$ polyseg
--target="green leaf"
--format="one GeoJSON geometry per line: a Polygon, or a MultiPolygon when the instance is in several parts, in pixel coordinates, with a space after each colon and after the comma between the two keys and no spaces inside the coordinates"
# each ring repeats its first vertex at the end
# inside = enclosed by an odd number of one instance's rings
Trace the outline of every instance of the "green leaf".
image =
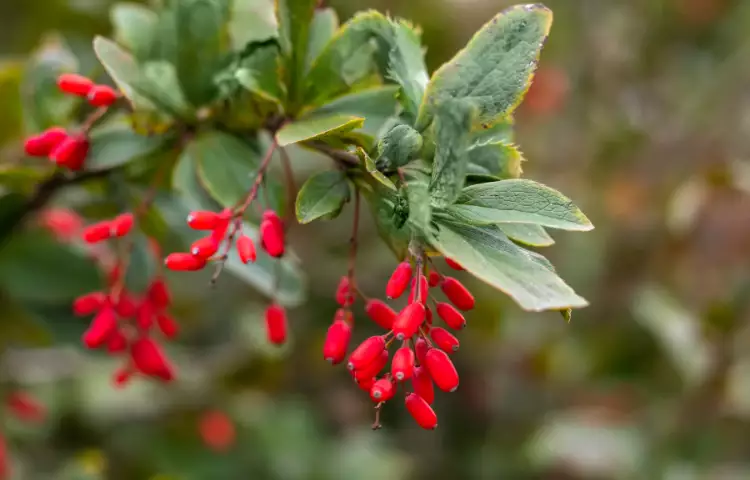
{"type": "Polygon", "coordinates": [[[86,168],[90,170],[97,170],[118,167],[156,151],[167,143],[169,136],[145,136],[134,132],[131,126],[123,121],[100,126],[93,129],[90,134],[90,150],[86,162],[86,168]]]}
{"type": "Polygon", "coordinates": [[[361,161],[364,165],[367,172],[371,175],[381,184],[395,192],[398,190],[395,184],[391,180],[378,170],[373,160],[369,156],[363,148],[358,147],[356,152],[361,161]]]}
{"type": "Polygon", "coordinates": [[[432,240],[433,246],[444,255],[455,260],[474,276],[509,295],[524,309],[530,311],[539,311],[555,309],[579,308],[587,305],[586,300],[579,296],[560,278],[551,270],[538,261],[538,256],[519,247],[513,243],[495,226],[486,226],[482,227],[463,225],[447,221],[438,221],[439,229],[432,240]]]}
{"type": "Polygon", "coordinates": [[[378,183],[374,181],[369,182],[359,179],[355,182],[368,203],[379,234],[398,259],[406,258],[409,242],[411,238],[411,229],[404,227],[404,221],[399,218],[396,211],[396,202],[398,197],[395,193],[383,187],[378,183]]]}
{"type": "Polygon", "coordinates": [[[267,40],[278,36],[278,29],[273,0],[231,0],[230,11],[230,19],[228,27],[233,50],[240,51],[249,43],[267,40]]]}
{"type": "Polygon", "coordinates": [[[474,146],[468,150],[468,173],[475,175],[488,175],[503,179],[519,178],[522,173],[522,169],[521,165],[524,160],[522,153],[516,146],[502,142],[497,142],[478,145],[474,146]]]}
{"type": "Polygon", "coordinates": [[[242,60],[239,67],[234,74],[238,82],[246,89],[259,97],[274,103],[281,107],[282,100],[286,95],[283,84],[281,84],[278,74],[280,63],[279,51],[277,45],[273,44],[259,47],[249,56],[242,60]]]}
{"type": "Polygon", "coordinates": [[[541,4],[516,5],[499,14],[477,32],[467,46],[451,60],[434,73],[427,88],[417,124],[420,131],[430,124],[439,104],[451,99],[465,100],[475,105],[480,111],[474,122],[475,127],[492,125],[511,114],[521,102],[531,83],[541,50],[552,24],[552,12],[541,4]]]}
{"type": "Polygon", "coordinates": [[[544,185],[530,180],[520,179],[512,179],[469,186],[462,191],[457,203],[448,208],[449,213],[467,223],[479,224],[508,223],[522,223],[535,224],[552,228],[576,231],[587,231],[594,228],[589,220],[573,202],[559,192],[544,185]]]}
{"type": "Polygon", "coordinates": [[[39,183],[43,181],[49,174],[49,169],[35,166],[22,165],[11,163],[12,164],[0,165],[0,191],[7,190],[17,192],[32,193],[39,183]]]}
{"type": "Polygon", "coordinates": [[[412,178],[407,181],[406,190],[409,206],[409,223],[417,228],[420,232],[425,233],[429,231],[432,218],[432,213],[429,188],[429,176],[422,174],[416,174],[412,172],[412,178]]]}
{"type": "Polygon", "coordinates": [[[309,34],[307,54],[305,64],[305,71],[308,71],[312,63],[321,53],[330,40],[331,40],[339,27],[339,20],[335,11],[331,8],[323,8],[315,11],[309,34]]]}
{"type": "Polygon", "coordinates": [[[532,224],[510,223],[500,223],[496,225],[506,236],[515,241],[522,244],[535,247],[544,247],[554,245],[554,240],[541,226],[532,224]]]}
{"type": "Polygon", "coordinates": [[[45,231],[33,230],[12,237],[0,250],[0,288],[18,300],[50,304],[70,302],[79,295],[101,288],[100,276],[95,264],[86,254],[54,240],[45,231]]]}
{"type": "Polygon", "coordinates": [[[143,89],[147,89],[145,77],[131,54],[126,51],[110,40],[103,37],[97,36],[93,42],[93,48],[100,62],[135,110],[157,110],[151,98],[147,97],[143,89]]]}
{"type": "Polygon", "coordinates": [[[133,245],[131,250],[129,263],[125,278],[125,284],[130,291],[137,292],[144,292],[148,287],[153,278],[156,271],[156,259],[150,246],[148,238],[144,235],[140,234],[132,234],[133,245]]]}
{"type": "Polygon", "coordinates": [[[431,202],[434,206],[443,207],[453,203],[459,195],[464,185],[468,164],[467,150],[469,138],[468,132],[471,119],[471,110],[465,104],[454,101],[450,101],[441,105],[435,123],[435,154],[430,185],[431,202]]]}
{"type": "Polygon", "coordinates": [[[3,251],[6,241],[23,218],[27,203],[26,196],[16,192],[11,192],[0,196],[0,252],[3,251]]]}
{"type": "Polygon", "coordinates": [[[114,40],[131,51],[138,60],[143,61],[150,58],[157,33],[159,21],[158,15],[152,10],[139,4],[127,2],[115,4],[110,11],[110,19],[113,26],[114,40]]]}
{"type": "Polygon", "coordinates": [[[144,64],[142,68],[144,80],[144,88],[148,93],[149,98],[153,99],[155,103],[164,108],[169,112],[184,118],[190,118],[193,108],[187,100],[182,90],[175,66],[169,62],[163,61],[152,61],[144,64]]]}
{"type": "Polygon", "coordinates": [[[364,123],[364,118],[345,115],[335,114],[329,116],[304,119],[297,120],[284,126],[277,132],[276,136],[279,146],[285,146],[301,142],[323,139],[328,136],[334,136],[337,134],[349,132],[358,128],[361,128],[364,123]]]}
{"type": "Polygon", "coordinates": [[[417,29],[402,19],[393,24],[393,35],[388,43],[390,47],[388,66],[388,76],[401,87],[401,102],[404,107],[404,111],[412,124],[416,121],[429,78],[424,60],[424,53],[421,45],[420,34],[417,29]]]}
{"type": "Polygon", "coordinates": [[[0,60],[0,104],[3,105],[3,114],[0,118],[0,144],[4,144],[9,141],[15,140],[24,134],[24,103],[21,95],[24,69],[22,61],[4,60],[0,60]]]}
{"type": "Polygon", "coordinates": [[[285,73],[287,89],[292,103],[296,104],[302,93],[302,80],[306,68],[305,64],[308,50],[308,43],[310,27],[318,0],[276,0],[276,12],[279,24],[279,39],[283,53],[286,59],[286,69],[285,73]]]}
{"type": "Polygon", "coordinates": [[[402,167],[419,156],[423,145],[423,138],[418,132],[408,125],[400,124],[395,126],[381,136],[377,146],[377,165],[379,169],[386,171],[395,171],[395,169],[402,167]]]}
{"type": "Polygon", "coordinates": [[[213,79],[223,62],[223,55],[228,49],[225,27],[229,20],[229,9],[226,0],[181,0],[175,3],[175,19],[177,28],[178,50],[176,65],[177,75],[187,98],[194,105],[199,106],[209,102],[215,98],[217,91],[213,79]]]}
{"type": "Polygon", "coordinates": [[[343,172],[335,170],[320,173],[309,178],[301,188],[296,198],[296,214],[299,224],[306,224],[320,218],[331,218],[338,215],[350,198],[350,187],[347,179],[343,172]]]}
{"type": "Polygon", "coordinates": [[[395,116],[397,104],[396,94],[399,88],[393,86],[382,86],[360,91],[347,95],[339,97],[331,102],[305,113],[305,117],[312,118],[334,114],[347,114],[365,118],[365,122],[361,131],[369,136],[378,137],[385,124],[395,116]]]}

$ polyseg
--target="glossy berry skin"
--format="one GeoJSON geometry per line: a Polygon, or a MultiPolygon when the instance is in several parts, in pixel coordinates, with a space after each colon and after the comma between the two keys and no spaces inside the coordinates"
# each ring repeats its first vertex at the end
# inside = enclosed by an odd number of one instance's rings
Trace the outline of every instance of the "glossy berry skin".
{"type": "Polygon", "coordinates": [[[49,156],[56,147],[66,139],[68,135],[65,129],[58,127],[52,127],[37,135],[29,138],[25,141],[24,150],[27,155],[37,157],[44,157],[49,156]]]}
{"type": "Polygon", "coordinates": [[[374,377],[369,377],[371,378],[361,379],[355,379],[355,382],[361,390],[362,390],[369,393],[370,392],[372,387],[375,383],[378,380],[374,377]]]}
{"type": "Polygon", "coordinates": [[[134,224],[134,215],[131,213],[126,213],[118,216],[110,222],[111,234],[114,237],[122,237],[128,234],[131,230],[134,224]]]}
{"type": "Polygon", "coordinates": [[[156,322],[159,329],[166,338],[171,339],[175,338],[179,333],[179,325],[173,317],[163,312],[156,315],[156,322]]]}
{"type": "Polygon", "coordinates": [[[439,285],[441,281],[441,277],[439,273],[433,270],[429,272],[428,281],[429,287],[435,287],[439,285]]]}
{"type": "Polygon", "coordinates": [[[424,365],[425,361],[426,355],[430,348],[431,348],[427,342],[424,338],[421,337],[416,340],[415,345],[415,352],[417,360],[420,365],[424,365]]]}
{"type": "Polygon", "coordinates": [[[351,282],[348,276],[343,276],[338,284],[335,296],[336,301],[340,306],[345,307],[351,306],[354,302],[354,297],[351,286],[351,282]]]}
{"type": "Polygon", "coordinates": [[[347,364],[348,370],[361,370],[369,364],[377,359],[385,349],[385,340],[383,336],[372,336],[361,343],[352,353],[347,364]]]}
{"type": "Polygon", "coordinates": [[[464,269],[462,266],[455,261],[451,259],[446,257],[445,260],[446,264],[452,269],[458,271],[463,271],[464,269]]]}
{"type": "Polygon", "coordinates": [[[402,262],[397,266],[389,280],[386,287],[386,296],[391,299],[399,298],[406,290],[409,284],[409,282],[412,276],[412,268],[410,262],[402,262]]]}
{"type": "Polygon", "coordinates": [[[414,393],[408,393],[405,399],[405,403],[407,410],[414,420],[421,428],[431,430],[437,428],[437,417],[434,411],[426,401],[418,395],[414,393]]]}
{"type": "Polygon", "coordinates": [[[220,224],[220,217],[217,213],[209,211],[192,211],[187,218],[187,223],[189,227],[195,230],[213,230],[220,224]]]}
{"type": "Polygon", "coordinates": [[[417,333],[425,318],[426,314],[426,307],[421,303],[413,303],[405,308],[396,319],[393,326],[393,331],[397,340],[403,340],[411,337],[417,333]]]}
{"type": "Polygon", "coordinates": [[[447,303],[439,302],[437,305],[437,313],[447,326],[454,330],[462,330],[466,325],[466,321],[463,315],[453,306],[447,303]]]}
{"type": "Polygon", "coordinates": [[[73,303],[73,311],[76,316],[87,316],[94,313],[103,307],[106,301],[106,295],[101,292],[93,292],[77,297],[73,303]]]}
{"type": "Polygon", "coordinates": [[[73,135],[66,138],[53,149],[49,156],[50,159],[59,166],[75,171],[79,170],[83,167],[90,148],[90,144],[88,138],[84,135],[73,135]]]}
{"type": "Polygon", "coordinates": [[[218,251],[219,245],[211,236],[199,239],[192,243],[190,250],[190,253],[194,256],[205,259],[207,259],[214,255],[218,251]]]}
{"type": "Polygon", "coordinates": [[[440,327],[435,327],[430,332],[430,336],[437,347],[449,354],[456,352],[459,348],[459,341],[456,337],[446,330],[440,327]]]}
{"type": "Polygon", "coordinates": [[[253,242],[250,237],[243,235],[238,238],[236,245],[237,250],[241,261],[245,264],[255,262],[257,258],[257,255],[254,243],[253,242]]]}
{"type": "Polygon", "coordinates": [[[206,259],[194,256],[188,253],[174,253],[167,256],[165,260],[165,266],[169,269],[175,271],[194,271],[202,269],[206,266],[206,259]]]}
{"type": "Polygon", "coordinates": [[[382,328],[386,330],[390,330],[393,328],[393,324],[398,314],[384,302],[378,299],[370,299],[365,306],[365,311],[369,318],[382,328]]]}
{"type": "Polygon", "coordinates": [[[106,85],[94,85],[89,91],[87,97],[89,104],[95,107],[108,107],[114,104],[117,100],[119,96],[116,90],[106,85]]]}
{"type": "Polygon", "coordinates": [[[384,378],[376,381],[372,386],[370,390],[370,398],[375,403],[386,402],[392,399],[396,392],[395,386],[392,380],[384,378]]]}
{"type": "Polygon", "coordinates": [[[157,308],[161,309],[165,308],[171,304],[171,294],[167,285],[163,279],[157,278],[151,283],[147,292],[147,296],[150,302],[157,308]]]}
{"type": "Polygon", "coordinates": [[[275,345],[281,345],[286,342],[287,334],[287,323],[286,312],[284,308],[275,304],[271,304],[266,310],[265,316],[267,339],[268,337],[269,342],[275,345]]]}
{"type": "MultiPolygon", "coordinates": [[[[421,303],[425,303],[428,297],[428,280],[424,275],[420,275],[419,278],[420,279],[419,286],[419,297],[421,303]]],[[[412,281],[412,286],[410,294],[408,299],[408,303],[414,303],[416,296],[416,281],[412,281]]]]}
{"type": "Polygon", "coordinates": [[[89,327],[83,336],[83,342],[86,347],[92,349],[98,348],[105,344],[111,335],[117,328],[117,319],[115,311],[110,307],[105,307],[99,311],[92,321],[89,327]]]}
{"type": "Polygon", "coordinates": [[[472,294],[459,281],[454,278],[446,277],[441,286],[442,291],[455,306],[460,310],[467,311],[473,309],[475,304],[475,300],[472,294]]]}
{"type": "Polygon", "coordinates": [[[352,330],[350,325],[343,320],[336,319],[328,329],[324,344],[323,352],[324,359],[334,365],[341,363],[345,358],[351,337],[352,330]]]}
{"type": "Polygon", "coordinates": [[[285,249],[285,237],[283,224],[277,214],[272,211],[266,211],[263,215],[263,219],[260,226],[261,243],[264,249],[271,257],[278,258],[284,255],[285,249]]]}
{"type": "Polygon", "coordinates": [[[127,350],[128,345],[128,341],[126,337],[123,332],[119,330],[115,330],[110,336],[107,342],[107,351],[112,354],[120,353],[127,350]]]}
{"type": "Polygon", "coordinates": [[[449,357],[444,351],[432,347],[427,353],[425,357],[425,365],[433,380],[440,389],[446,392],[453,392],[458,388],[459,382],[459,377],[456,369],[449,357]]]}
{"type": "Polygon", "coordinates": [[[112,225],[110,221],[103,221],[91,225],[85,228],[82,235],[83,239],[86,243],[93,244],[109,239],[112,231],[112,225]]]}
{"type": "Polygon", "coordinates": [[[394,354],[391,366],[391,372],[394,378],[398,381],[404,381],[410,379],[413,374],[415,359],[415,355],[412,349],[407,346],[405,346],[398,349],[394,354]]]}
{"type": "Polygon", "coordinates": [[[435,394],[433,381],[425,366],[414,367],[414,373],[411,380],[414,392],[422,398],[429,404],[433,404],[435,394]]]}
{"type": "Polygon", "coordinates": [[[154,340],[149,337],[141,337],[131,344],[131,358],[134,366],[137,370],[145,375],[155,377],[167,382],[174,379],[174,373],[173,368],[167,359],[159,345],[154,340]]]}
{"type": "Polygon", "coordinates": [[[363,367],[363,368],[355,371],[354,373],[355,379],[359,380],[377,376],[387,364],[390,357],[388,350],[383,349],[376,359],[363,367]]]}
{"type": "Polygon", "coordinates": [[[68,94],[86,97],[94,86],[94,82],[88,78],[77,74],[67,73],[59,76],[57,80],[57,85],[61,91],[68,94]]]}

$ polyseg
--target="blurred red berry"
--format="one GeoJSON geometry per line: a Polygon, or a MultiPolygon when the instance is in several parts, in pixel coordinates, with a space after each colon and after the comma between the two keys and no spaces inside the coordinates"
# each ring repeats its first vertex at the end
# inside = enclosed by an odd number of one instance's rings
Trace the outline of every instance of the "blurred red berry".
{"type": "Polygon", "coordinates": [[[54,149],[64,141],[68,135],[66,130],[61,127],[52,127],[37,135],[30,137],[25,141],[24,148],[26,154],[30,156],[39,157],[45,157],[50,155],[54,149]]]}
{"type": "Polygon", "coordinates": [[[126,291],[122,291],[115,307],[116,312],[120,317],[127,318],[131,318],[135,316],[138,312],[138,306],[133,296],[126,291]]]}
{"type": "Polygon", "coordinates": [[[377,359],[385,349],[385,338],[382,336],[372,336],[361,343],[352,353],[349,358],[347,366],[350,370],[359,370],[365,367],[369,364],[377,359]]]}
{"type": "Polygon", "coordinates": [[[113,384],[116,388],[123,388],[132,378],[135,372],[129,367],[131,366],[126,366],[115,371],[112,378],[113,384]]]}
{"type": "Polygon", "coordinates": [[[415,359],[415,355],[412,349],[407,346],[405,346],[398,349],[394,354],[391,365],[391,372],[394,378],[398,381],[404,381],[410,379],[413,374],[415,359]]]}
{"type": "Polygon", "coordinates": [[[214,255],[219,249],[219,243],[213,238],[210,236],[199,239],[192,243],[190,250],[190,252],[193,256],[205,259],[207,259],[214,255]]]}
{"type": "Polygon", "coordinates": [[[424,429],[435,429],[437,426],[437,416],[425,399],[414,393],[408,393],[405,399],[405,404],[408,411],[417,424],[424,429]]]}
{"type": "Polygon", "coordinates": [[[440,389],[447,392],[453,392],[458,388],[459,382],[459,377],[455,367],[449,357],[444,351],[432,347],[427,353],[425,357],[425,365],[433,380],[440,389]]]}
{"type": "Polygon", "coordinates": [[[533,81],[525,97],[523,105],[523,109],[533,114],[545,116],[553,114],[559,111],[564,105],[570,90],[570,81],[567,72],[560,68],[555,67],[543,66],[537,70],[534,76],[533,81]]]}
{"type": "Polygon", "coordinates": [[[445,322],[448,327],[455,330],[460,330],[464,328],[466,324],[466,321],[463,315],[454,307],[448,303],[438,302],[436,307],[438,316],[445,322]]]}
{"type": "Polygon", "coordinates": [[[202,269],[206,266],[206,259],[194,256],[188,253],[172,253],[165,258],[165,266],[169,269],[175,271],[194,271],[202,269]]]}
{"type": "Polygon", "coordinates": [[[238,238],[236,245],[239,256],[241,260],[244,264],[255,262],[257,257],[255,246],[253,242],[250,237],[243,235],[238,238]]]}
{"type": "Polygon", "coordinates": [[[122,352],[126,350],[128,345],[127,339],[124,333],[120,330],[115,330],[110,336],[107,342],[107,351],[112,354],[118,353],[122,352]]]}
{"type": "Polygon", "coordinates": [[[88,91],[87,98],[89,104],[95,107],[108,107],[114,104],[120,96],[117,91],[111,87],[106,85],[95,85],[88,91]]]}
{"type": "Polygon", "coordinates": [[[102,308],[106,301],[106,295],[101,292],[93,292],[79,296],[73,301],[73,311],[76,316],[89,316],[102,308]]]}
{"type": "Polygon", "coordinates": [[[354,302],[354,294],[351,287],[350,280],[349,276],[342,276],[338,285],[335,297],[336,301],[340,306],[345,307],[351,306],[354,302]]]}
{"type": "Polygon", "coordinates": [[[83,336],[83,341],[86,347],[93,349],[98,348],[104,344],[108,340],[110,336],[117,328],[117,318],[114,310],[110,306],[106,306],[99,311],[92,321],[88,329],[83,336]]]}
{"type": "Polygon", "coordinates": [[[62,208],[48,208],[43,211],[40,216],[41,224],[55,235],[60,241],[69,241],[79,234],[83,227],[83,219],[74,211],[62,208]]]}
{"type": "Polygon", "coordinates": [[[83,166],[89,151],[90,145],[88,138],[84,135],[74,135],[66,138],[54,148],[48,157],[58,166],[67,168],[71,170],[80,170],[83,166]]]}
{"type": "Polygon", "coordinates": [[[460,310],[467,311],[473,309],[475,304],[475,300],[473,296],[466,287],[454,278],[446,277],[441,287],[443,292],[453,304],[460,310]]]}
{"type": "Polygon", "coordinates": [[[405,291],[409,284],[409,281],[412,276],[412,268],[410,262],[402,262],[397,266],[389,280],[386,287],[386,296],[391,299],[399,298],[405,291]]]}
{"type": "Polygon", "coordinates": [[[90,79],[81,75],[68,73],[59,76],[57,80],[57,84],[60,90],[65,93],[75,95],[86,97],[94,86],[94,82],[90,79]]]}
{"type": "Polygon", "coordinates": [[[370,390],[370,397],[374,403],[386,402],[393,398],[396,392],[395,386],[392,380],[384,378],[376,381],[372,386],[370,390]]]}
{"type": "Polygon", "coordinates": [[[220,224],[220,217],[217,213],[209,211],[192,211],[187,218],[187,223],[190,228],[197,230],[213,230],[220,224]]]}
{"type": "Polygon", "coordinates": [[[139,328],[143,330],[147,330],[151,328],[154,322],[155,318],[155,313],[153,305],[148,301],[144,301],[139,307],[137,312],[136,323],[139,328]]]}
{"type": "Polygon", "coordinates": [[[414,367],[414,373],[412,377],[412,386],[415,393],[425,400],[428,404],[432,404],[434,400],[434,385],[431,376],[424,366],[414,367]]]}
{"type": "Polygon", "coordinates": [[[13,392],[6,398],[6,405],[10,412],[12,414],[20,420],[27,422],[39,422],[45,419],[46,409],[33,397],[29,394],[24,392],[13,392]]]}
{"type": "Polygon", "coordinates": [[[385,330],[391,330],[394,322],[398,314],[384,302],[378,299],[371,299],[366,303],[365,311],[369,318],[385,330]]]}
{"type": "Polygon", "coordinates": [[[231,420],[225,413],[218,411],[213,411],[204,414],[201,418],[199,424],[199,432],[202,439],[206,446],[215,451],[219,452],[223,452],[229,449],[235,442],[236,433],[234,424],[231,420]]]}
{"type": "Polygon", "coordinates": [[[111,235],[115,237],[122,237],[128,234],[131,230],[134,224],[134,215],[131,213],[126,213],[117,216],[110,222],[111,228],[111,235]]]}
{"type": "Polygon", "coordinates": [[[147,292],[147,296],[151,303],[157,308],[162,309],[168,307],[171,303],[171,294],[165,280],[158,278],[151,282],[147,292]]]}
{"type": "Polygon", "coordinates": [[[350,325],[345,320],[335,320],[329,328],[325,340],[323,348],[323,353],[324,359],[334,365],[341,363],[344,359],[346,355],[351,337],[352,330],[350,325]]]}
{"type": "Polygon", "coordinates": [[[275,304],[273,304],[266,308],[265,318],[267,337],[270,343],[277,345],[285,343],[287,336],[287,323],[286,312],[284,308],[275,304]]]}
{"type": "Polygon", "coordinates": [[[82,235],[85,242],[91,244],[100,242],[109,239],[112,231],[112,225],[110,221],[101,221],[85,228],[82,235]]]}
{"type": "Polygon", "coordinates": [[[283,225],[280,219],[276,213],[271,210],[264,212],[262,221],[260,227],[261,243],[265,251],[272,257],[277,258],[283,256],[285,249],[285,242],[283,225]]]}
{"type": "Polygon", "coordinates": [[[446,330],[440,327],[431,328],[430,336],[437,347],[450,354],[459,350],[459,342],[456,337],[446,330]]]}
{"type": "Polygon", "coordinates": [[[439,273],[433,270],[429,272],[428,283],[430,287],[435,287],[439,285],[441,281],[441,277],[439,273]]]}
{"type": "Polygon", "coordinates": [[[446,263],[451,269],[459,271],[465,270],[464,269],[460,264],[455,261],[451,259],[446,257],[445,260],[446,263]]]}
{"type": "Polygon", "coordinates": [[[397,340],[403,340],[411,337],[417,333],[425,318],[426,314],[425,306],[421,303],[412,303],[403,309],[402,311],[395,320],[393,326],[393,331],[397,340]]]}
{"type": "Polygon", "coordinates": [[[11,478],[11,471],[7,446],[6,440],[4,436],[0,434],[0,480],[7,480],[11,478]]]}
{"type": "Polygon", "coordinates": [[[170,381],[174,379],[174,372],[173,368],[164,354],[161,348],[154,340],[149,337],[141,337],[131,344],[131,357],[134,367],[143,374],[161,379],[165,381],[170,381]]]}
{"type": "Polygon", "coordinates": [[[179,325],[174,318],[167,314],[162,312],[156,316],[157,325],[159,329],[166,338],[171,339],[176,337],[179,333],[179,325]]]}

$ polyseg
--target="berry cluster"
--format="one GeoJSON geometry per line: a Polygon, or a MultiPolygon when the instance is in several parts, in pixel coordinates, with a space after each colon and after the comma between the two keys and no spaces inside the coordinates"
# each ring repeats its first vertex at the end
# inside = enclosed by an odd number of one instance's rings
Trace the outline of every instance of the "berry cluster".
{"type": "MultiPolygon", "coordinates": [[[[434,326],[432,310],[427,304],[429,298],[434,304],[437,314],[451,330],[461,330],[467,322],[461,312],[473,309],[475,301],[470,292],[456,279],[443,276],[433,268],[425,277],[421,261],[416,260],[416,273],[410,261],[405,261],[396,268],[386,286],[386,296],[390,299],[398,299],[411,287],[407,306],[397,313],[384,301],[377,299],[366,299],[365,314],[388,333],[370,337],[353,350],[347,361],[347,367],[358,386],[368,393],[375,404],[378,416],[383,404],[395,396],[398,385],[410,380],[412,392],[405,395],[405,405],[412,417],[422,428],[431,429],[437,427],[437,417],[431,406],[434,399],[434,384],[442,391],[453,392],[458,388],[459,376],[449,356],[459,350],[459,340],[445,328],[434,326]],[[430,288],[439,286],[450,303],[438,302],[430,297],[430,288]],[[393,342],[400,342],[400,347],[390,357],[389,348],[393,342]],[[390,359],[391,363],[390,371],[378,377],[390,359]]],[[[351,277],[342,277],[336,293],[336,300],[341,306],[328,330],[323,348],[324,358],[335,365],[344,362],[352,335],[353,319],[349,307],[354,303],[354,288],[351,277]]],[[[445,259],[449,266],[456,270],[463,270],[455,261],[445,259]]],[[[380,427],[377,419],[373,428],[380,427]]]]}
{"type": "MultiPolygon", "coordinates": [[[[70,133],[61,127],[52,127],[35,136],[28,138],[25,142],[24,148],[27,155],[37,157],[48,157],[52,162],[61,167],[76,171],[82,168],[88,155],[90,144],[88,136],[88,129],[91,122],[87,122],[87,124],[80,132],[70,133]]],[[[86,98],[91,105],[105,110],[116,102],[119,97],[117,91],[106,85],[98,85],[88,78],[74,74],[63,74],[58,79],[58,86],[63,93],[86,98]]],[[[92,119],[97,119],[101,114],[95,114],[92,119]]]]}

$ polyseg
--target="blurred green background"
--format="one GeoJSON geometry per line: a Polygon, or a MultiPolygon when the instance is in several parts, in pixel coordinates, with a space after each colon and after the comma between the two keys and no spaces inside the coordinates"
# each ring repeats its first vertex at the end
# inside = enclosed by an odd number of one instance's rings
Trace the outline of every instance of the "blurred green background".
{"type": "MultiPolygon", "coordinates": [[[[556,17],[535,83],[517,117],[518,141],[526,157],[525,174],[565,193],[584,210],[597,228],[589,234],[555,233],[557,244],[546,251],[562,276],[592,304],[566,324],[557,313],[526,314],[497,292],[468,279],[478,298],[456,358],[462,385],[454,395],[439,395],[435,405],[440,427],[432,433],[419,430],[397,400],[383,410],[384,430],[371,432],[372,405],[342,368],[332,368],[322,360],[321,343],[336,308],[333,296],[338,279],[345,271],[350,211],[333,222],[293,228],[292,241],[311,279],[308,303],[291,312],[292,344],[280,350],[266,346],[260,317],[264,299],[228,278],[212,291],[196,276],[170,276],[177,298],[176,315],[186,331],[174,353],[181,381],[166,387],[139,380],[123,391],[109,386],[114,363],[104,356],[88,355],[76,344],[9,350],[4,363],[7,376],[37,396],[50,409],[46,423],[30,426],[3,419],[16,479],[286,480],[515,479],[750,479],[750,162],[750,2],[743,0],[547,0],[556,17]],[[236,440],[225,452],[206,447],[199,432],[201,418],[210,410],[226,411],[236,428],[236,440]]],[[[93,35],[109,33],[108,2],[101,0],[10,0],[0,3],[0,109],[0,163],[18,149],[20,119],[6,75],[53,31],[72,45],[85,49],[93,35]]],[[[359,9],[374,8],[409,19],[422,26],[431,71],[450,58],[486,20],[513,2],[501,0],[340,0],[331,2],[343,20],[359,9]]],[[[367,219],[357,268],[362,289],[379,296],[395,262],[367,219]]],[[[33,334],[14,324],[12,312],[2,311],[3,333],[19,348],[33,334]]],[[[355,340],[376,331],[359,310],[355,340]]]]}

